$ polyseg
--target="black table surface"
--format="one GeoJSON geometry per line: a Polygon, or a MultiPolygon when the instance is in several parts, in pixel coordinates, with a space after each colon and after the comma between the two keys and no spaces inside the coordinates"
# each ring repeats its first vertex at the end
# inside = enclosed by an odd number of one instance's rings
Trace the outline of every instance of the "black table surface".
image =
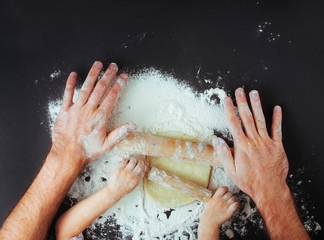
{"type": "MultiPolygon", "coordinates": [[[[323,227],[324,223],[324,182],[322,178],[324,170],[324,145],[322,140],[324,133],[324,114],[322,108],[324,102],[323,63],[323,1],[274,1],[252,0],[245,1],[235,0],[206,2],[168,1],[141,3],[137,1],[130,3],[119,1],[12,1],[1,1],[0,66],[1,70],[0,103],[0,218],[1,224],[25,191],[39,170],[50,147],[50,134],[47,107],[50,100],[61,98],[66,78],[71,71],[78,71],[80,84],[94,60],[101,60],[106,68],[110,62],[116,62],[121,69],[136,70],[148,67],[153,67],[184,80],[199,91],[211,86],[201,80],[208,78],[212,80],[223,79],[218,83],[233,97],[235,88],[243,86],[246,90],[259,89],[267,120],[270,124],[273,105],[280,104],[283,109],[283,129],[284,145],[288,155],[290,166],[290,175],[288,181],[296,200],[296,204],[304,222],[311,217],[323,227]],[[59,77],[50,78],[50,74],[60,69],[59,77]]],[[[249,235],[239,239],[262,239],[266,236],[253,237],[253,229],[249,229],[249,235]]],[[[319,231],[311,238],[320,240],[323,232],[319,231]]]]}

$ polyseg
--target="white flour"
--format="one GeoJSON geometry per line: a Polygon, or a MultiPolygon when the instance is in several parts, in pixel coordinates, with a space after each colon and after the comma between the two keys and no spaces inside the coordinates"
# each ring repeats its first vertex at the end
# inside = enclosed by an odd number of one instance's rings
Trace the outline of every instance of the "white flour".
{"type": "MultiPolygon", "coordinates": [[[[154,69],[147,69],[129,76],[129,81],[114,109],[108,124],[108,132],[125,123],[133,123],[137,125],[137,131],[152,134],[171,131],[177,131],[193,137],[202,142],[210,143],[215,130],[223,137],[230,138],[223,108],[223,100],[226,95],[224,90],[217,88],[211,88],[202,93],[196,93],[189,87],[181,83],[172,76],[160,72],[154,69]]],[[[115,205],[94,221],[86,231],[86,235],[94,239],[105,239],[109,235],[116,239],[196,239],[198,221],[205,205],[197,202],[175,209],[163,209],[143,194],[142,182],[138,187],[131,193],[124,197],[115,205]]],[[[125,153],[119,152],[115,149],[97,160],[87,165],[70,190],[68,195],[74,201],[79,201],[97,191],[106,185],[115,168],[123,157],[130,157],[125,153]]],[[[250,198],[246,195],[239,194],[241,205],[240,210],[236,212],[234,218],[225,223],[222,229],[223,233],[229,238],[239,235],[245,235],[247,231],[245,225],[249,222],[262,228],[262,219],[256,215],[256,208],[251,207],[250,198]]],[[[231,191],[236,193],[240,191],[225,175],[223,169],[214,167],[211,178],[210,188],[214,190],[220,186],[228,186],[231,191]]],[[[49,102],[49,123],[52,130],[62,101],[57,100],[49,102]]]]}
{"type": "Polygon", "coordinates": [[[61,73],[61,70],[55,70],[50,76],[51,80],[53,80],[55,78],[59,77],[61,73]]]}

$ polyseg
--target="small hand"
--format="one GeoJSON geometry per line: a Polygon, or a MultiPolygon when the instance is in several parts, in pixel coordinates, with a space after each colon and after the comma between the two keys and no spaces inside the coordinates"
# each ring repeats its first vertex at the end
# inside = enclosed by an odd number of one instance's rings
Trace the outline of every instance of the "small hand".
{"type": "Polygon", "coordinates": [[[120,197],[121,197],[129,193],[135,189],[139,182],[144,176],[148,168],[148,165],[146,161],[142,160],[138,160],[134,157],[132,157],[128,160],[129,159],[123,159],[118,166],[114,172],[109,183],[110,187],[116,192],[118,192],[120,197]]]}
{"type": "Polygon", "coordinates": [[[286,180],[288,172],[288,160],[282,143],[281,130],[282,113],[280,107],[276,106],[273,113],[272,132],[272,137],[268,135],[265,121],[258,92],[254,91],[250,91],[250,98],[253,114],[250,111],[243,88],[236,89],[236,98],[240,116],[245,132],[242,128],[238,118],[237,118],[232,100],[229,97],[225,98],[225,110],[227,119],[229,123],[229,129],[233,137],[234,143],[234,159],[229,148],[222,138],[216,138],[212,141],[215,150],[222,160],[226,174],[240,189],[251,196],[255,200],[265,195],[267,192],[271,194],[286,188],[286,180]]]}
{"type": "Polygon", "coordinates": [[[95,83],[102,68],[102,62],[96,61],[90,70],[86,79],[83,84],[77,99],[75,103],[72,101],[77,78],[77,74],[74,72],[71,73],[67,80],[62,106],[53,130],[52,141],[53,143],[51,153],[61,156],[66,155],[72,156],[77,159],[77,163],[81,163],[82,167],[87,162],[94,160],[113,148],[115,144],[137,128],[132,124],[126,124],[119,127],[107,135],[107,124],[109,116],[113,108],[122,89],[127,82],[128,78],[126,74],[120,74],[112,88],[106,93],[110,84],[118,70],[117,65],[113,63],[108,67],[104,74],[96,84],[95,83]]]}
{"type": "Polygon", "coordinates": [[[229,219],[238,208],[239,204],[233,194],[229,191],[227,187],[219,187],[213,196],[209,201],[202,215],[198,228],[198,238],[201,240],[218,239],[218,233],[219,229],[223,223],[229,219]]]}

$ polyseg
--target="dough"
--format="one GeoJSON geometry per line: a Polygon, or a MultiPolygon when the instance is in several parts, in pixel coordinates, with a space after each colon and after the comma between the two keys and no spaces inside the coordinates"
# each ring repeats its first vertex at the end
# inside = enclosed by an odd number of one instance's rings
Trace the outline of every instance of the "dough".
{"type": "MultiPolygon", "coordinates": [[[[201,186],[206,188],[208,185],[210,176],[211,168],[210,166],[200,164],[191,162],[180,161],[162,158],[148,157],[149,162],[150,161],[151,165],[163,170],[165,170],[187,180],[191,181],[201,186]]],[[[145,179],[144,182],[144,192],[153,200],[161,205],[166,208],[175,208],[192,203],[195,200],[186,195],[168,188],[166,188],[158,184],[145,179]]],[[[162,133],[157,133],[156,135],[175,138],[180,139],[191,141],[195,141],[195,139],[190,136],[183,134],[179,132],[164,132],[162,133]]]]}

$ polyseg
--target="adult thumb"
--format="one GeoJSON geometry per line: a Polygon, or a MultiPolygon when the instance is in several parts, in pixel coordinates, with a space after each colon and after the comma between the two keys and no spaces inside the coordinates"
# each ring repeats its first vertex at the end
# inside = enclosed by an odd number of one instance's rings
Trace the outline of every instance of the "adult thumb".
{"type": "Polygon", "coordinates": [[[234,160],[230,149],[226,143],[222,138],[214,137],[212,141],[213,148],[217,155],[217,159],[219,159],[223,165],[225,172],[228,177],[234,174],[235,173],[235,169],[234,160]]]}
{"type": "Polygon", "coordinates": [[[137,126],[134,124],[129,123],[122,125],[117,128],[108,134],[105,140],[104,147],[106,151],[108,151],[112,149],[113,147],[121,141],[128,135],[132,132],[136,130],[137,126]]]}

